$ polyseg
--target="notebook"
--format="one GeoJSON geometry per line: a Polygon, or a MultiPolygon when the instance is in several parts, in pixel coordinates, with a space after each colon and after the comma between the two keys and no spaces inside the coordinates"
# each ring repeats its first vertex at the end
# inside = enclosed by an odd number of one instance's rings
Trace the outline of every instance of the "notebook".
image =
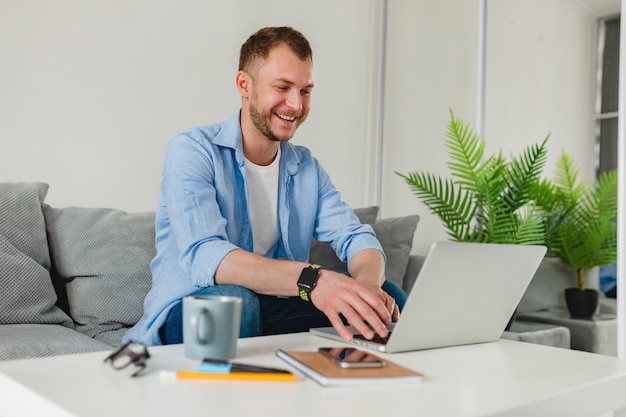
{"type": "MultiPolygon", "coordinates": [[[[546,248],[542,246],[454,242],[445,242],[432,244],[398,321],[389,327],[391,332],[386,341],[370,341],[360,338],[354,328],[349,327],[355,336],[350,343],[382,352],[391,353],[495,341],[499,339],[514,312],[546,252],[546,248]]],[[[310,329],[311,334],[346,342],[332,327],[310,329]]]]}
{"type": "Polygon", "coordinates": [[[424,379],[424,375],[420,373],[404,367],[386,359],[384,366],[375,368],[353,368],[345,369],[335,364],[318,352],[312,351],[285,351],[281,349],[275,352],[277,356],[303,374],[323,386],[355,386],[405,383],[419,383],[424,379]]]}

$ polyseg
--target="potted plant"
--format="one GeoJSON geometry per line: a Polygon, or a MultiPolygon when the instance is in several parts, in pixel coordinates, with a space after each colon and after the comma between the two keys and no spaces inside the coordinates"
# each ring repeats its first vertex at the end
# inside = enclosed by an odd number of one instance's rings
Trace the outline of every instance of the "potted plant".
{"type": "Polygon", "coordinates": [[[546,150],[547,136],[541,144],[527,147],[521,155],[508,161],[500,152],[485,158],[485,144],[469,126],[462,121],[456,119],[450,110],[451,120],[448,125],[447,138],[445,142],[450,159],[447,165],[453,175],[450,179],[426,172],[412,172],[406,175],[395,172],[402,177],[414,193],[442,222],[452,240],[473,242],[519,244],[544,244],[544,228],[541,216],[534,210],[531,194],[540,179],[546,160],[546,150]]]}
{"type": "MultiPolygon", "coordinates": [[[[450,159],[447,165],[453,177],[445,178],[429,172],[412,172],[406,175],[395,172],[402,177],[417,197],[436,215],[440,218],[450,238],[455,241],[510,244],[526,244],[530,245],[543,244],[545,235],[542,218],[535,209],[531,196],[539,181],[546,161],[548,136],[541,144],[528,146],[519,157],[507,160],[501,152],[485,157],[485,144],[467,124],[455,118],[450,110],[451,119],[448,125],[447,138],[445,142],[450,159]]],[[[515,312],[505,328],[509,329],[515,317],[515,312]]]]}
{"type": "Polygon", "coordinates": [[[590,270],[598,266],[609,265],[615,262],[617,254],[617,170],[612,170],[600,175],[595,182],[578,181],[579,168],[571,156],[563,152],[557,161],[554,180],[545,179],[539,182],[533,196],[536,200],[538,209],[542,213],[546,233],[545,242],[548,249],[547,256],[556,257],[565,264],[571,267],[576,279],[576,287],[565,289],[566,305],[572,317],[581,318],[591,318],[595,311],[598,301],[598,290],[587,288],[587,276],[590,270]]]}

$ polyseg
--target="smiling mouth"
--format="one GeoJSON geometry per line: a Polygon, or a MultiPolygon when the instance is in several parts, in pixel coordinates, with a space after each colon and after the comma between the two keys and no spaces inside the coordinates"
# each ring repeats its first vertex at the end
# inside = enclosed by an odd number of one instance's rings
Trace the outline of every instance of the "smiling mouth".
{"type": "Polygon", "coordinates": [[[273,114],[282,120],[289,122],[294,122],[297,118],[297,116],[290,116],[276,112],[273,114]]]}

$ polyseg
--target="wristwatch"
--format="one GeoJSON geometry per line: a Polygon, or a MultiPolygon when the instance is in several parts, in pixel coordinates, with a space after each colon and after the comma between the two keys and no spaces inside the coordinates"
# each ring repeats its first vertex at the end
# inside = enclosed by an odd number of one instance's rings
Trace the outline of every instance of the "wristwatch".
{"type": "Polygon", "coordinates": [[[305,301],[310,301],[309,295],[314,288],[319,277],[321,266],[316,264],[313,264],[309,266],[304,268],[303,269],[298,280],[299,294],[300,298],[305,301]]]}

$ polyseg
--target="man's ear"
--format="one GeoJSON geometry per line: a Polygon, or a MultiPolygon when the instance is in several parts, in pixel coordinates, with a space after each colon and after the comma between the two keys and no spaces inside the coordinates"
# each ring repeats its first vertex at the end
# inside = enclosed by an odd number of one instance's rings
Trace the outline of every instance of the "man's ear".
{"type": "Polygon", "coordinates": [[[242,70],[239,70],[236,76],[236,85],[239,92],[242,98],[247,98],[249,95],[251,80],[249,74],[242,70]]]}

